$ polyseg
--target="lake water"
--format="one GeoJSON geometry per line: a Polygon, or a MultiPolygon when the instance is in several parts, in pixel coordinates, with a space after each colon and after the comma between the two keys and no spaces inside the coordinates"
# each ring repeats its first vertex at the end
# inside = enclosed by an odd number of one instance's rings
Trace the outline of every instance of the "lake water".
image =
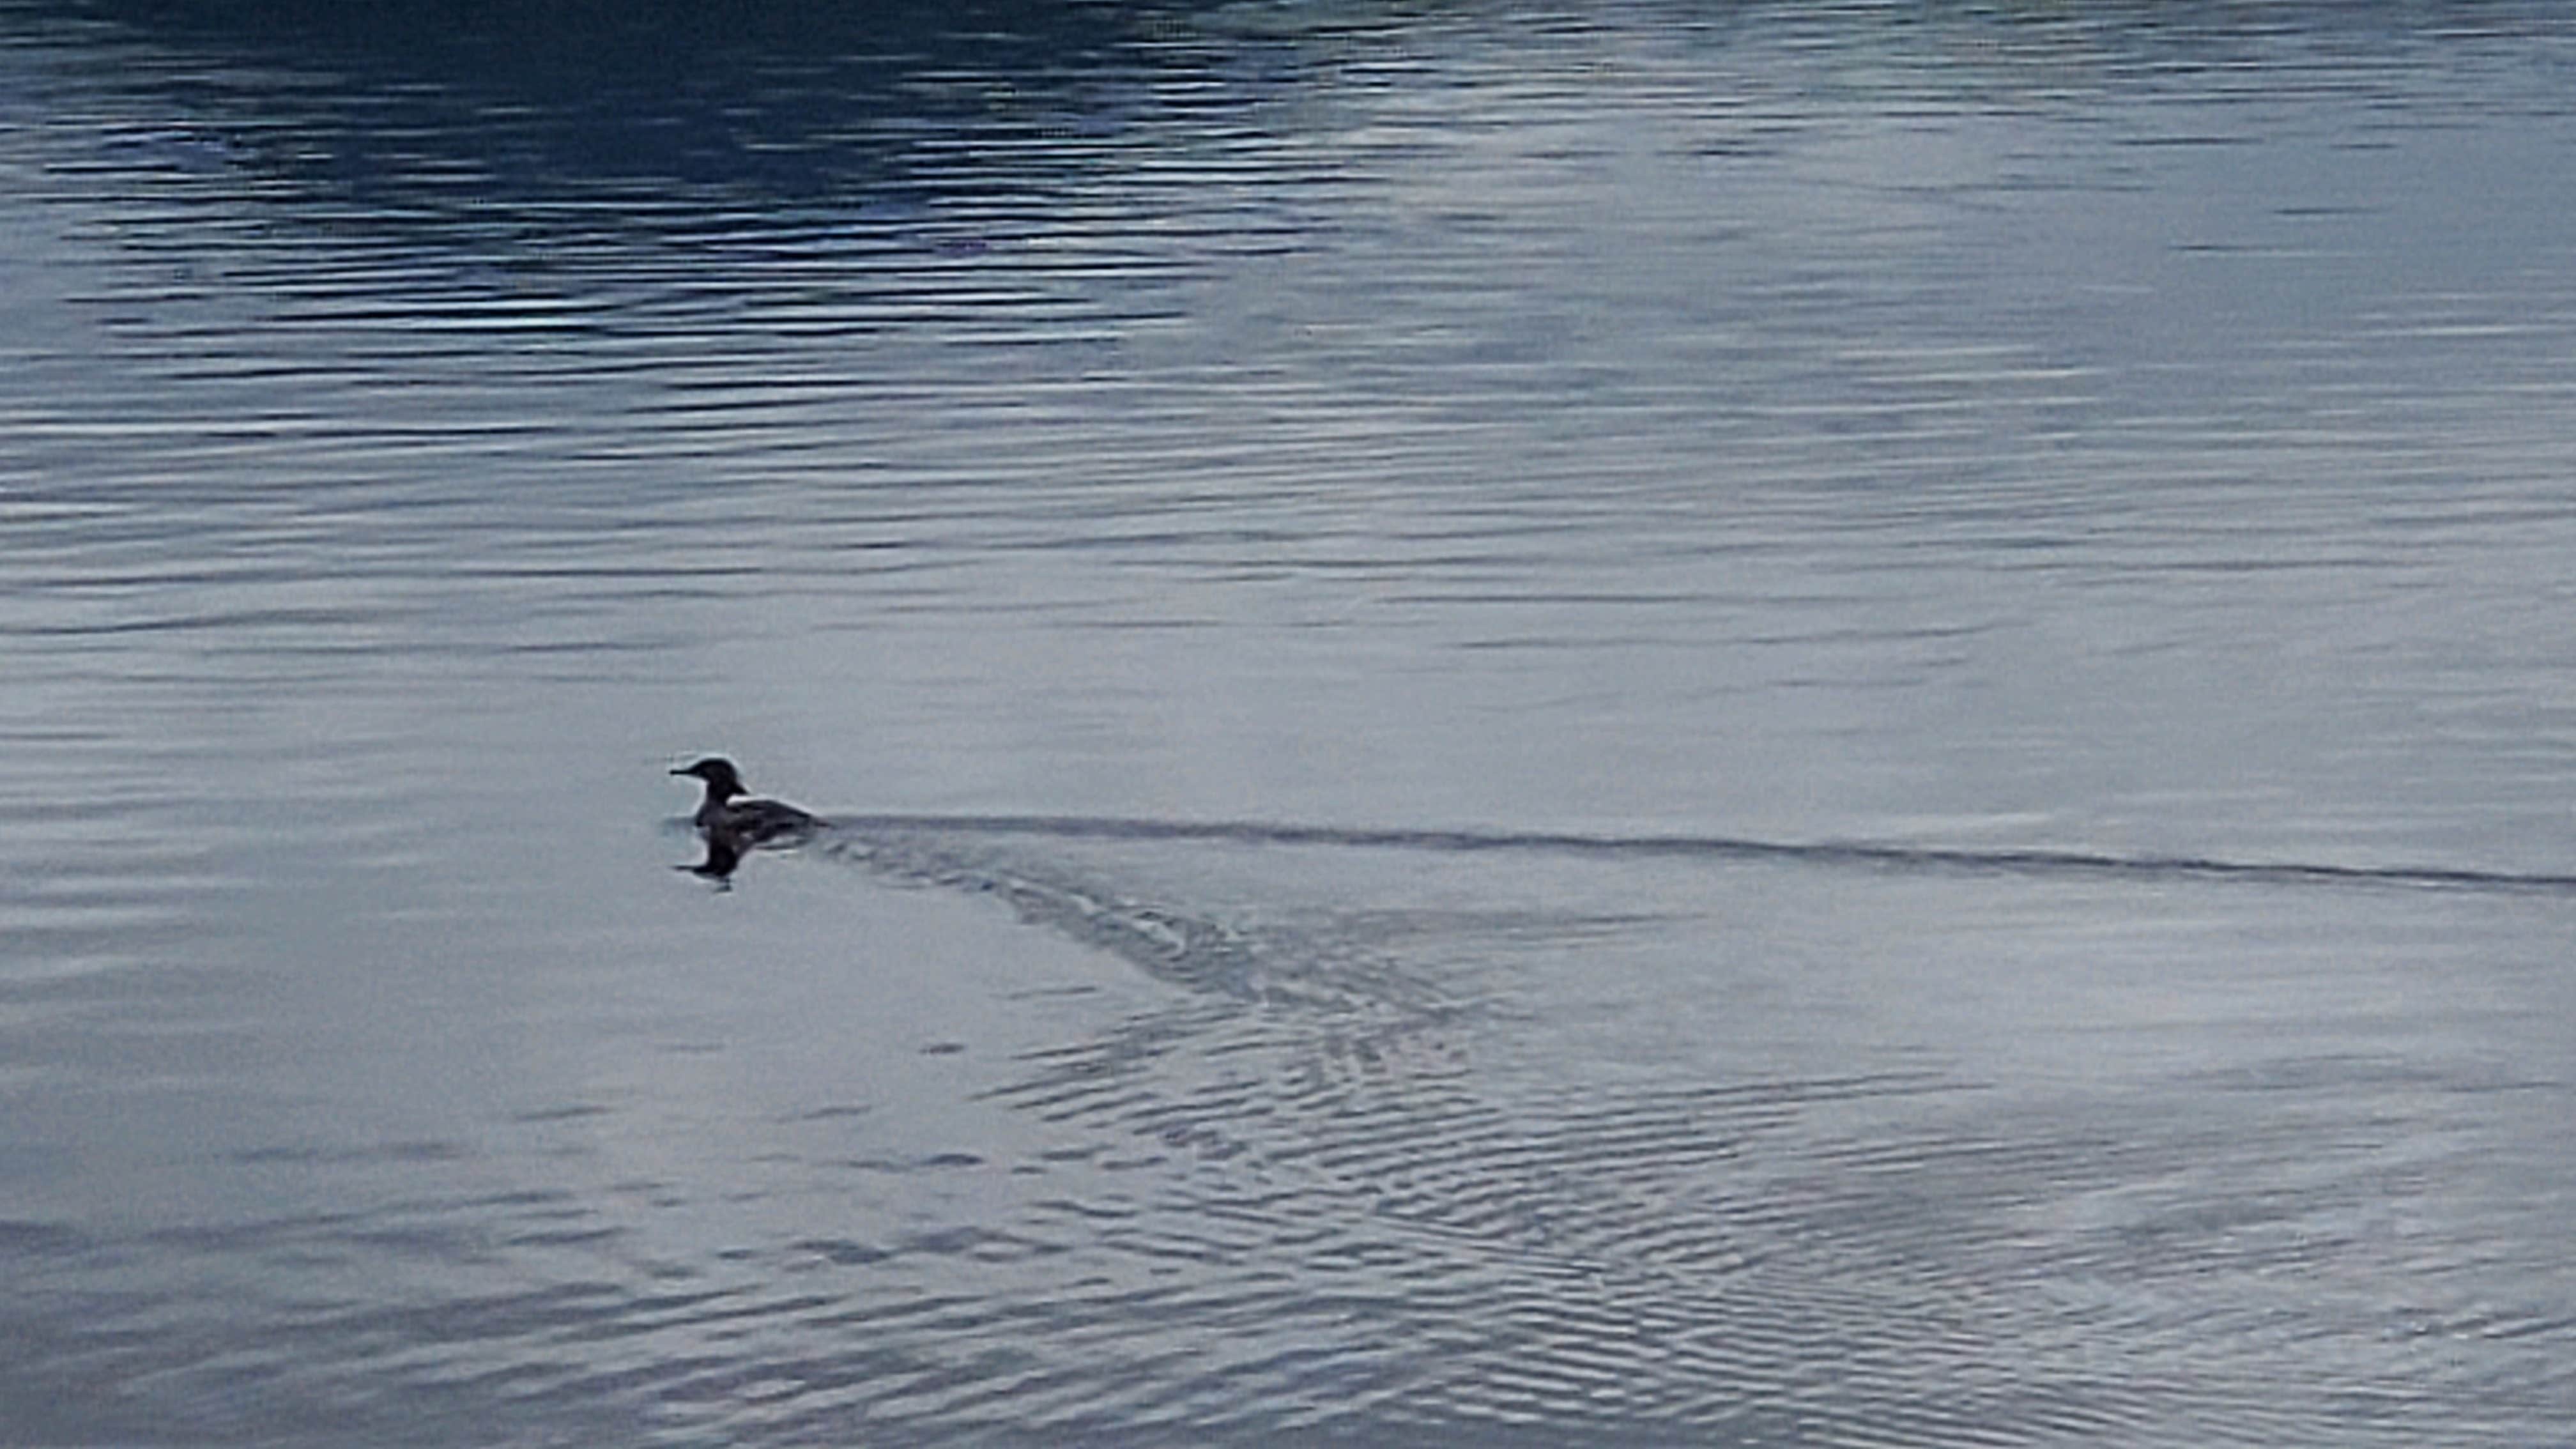
{"type": "Polygon", "coordinates": [[[2576,22],[2548,3],[1245,5],[577,8],[0,0],[0,1441],[13,1445],[667,1444],[2554,1445],[2576,1417],[2576,370],[2576,22]],[[715,751],[835,824],[710,885],[670,766],[715,751]]]}

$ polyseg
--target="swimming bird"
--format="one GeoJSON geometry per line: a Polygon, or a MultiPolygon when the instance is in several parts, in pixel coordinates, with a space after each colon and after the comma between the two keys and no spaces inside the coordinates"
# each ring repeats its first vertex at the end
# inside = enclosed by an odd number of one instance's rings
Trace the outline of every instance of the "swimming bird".
{"type": "Polygon", "coordinates": [[[734,851],[784,842],[793,843],[812,833],[823,823],[817,816],[792,805],[771,799],[749,798],[736,766],[724,757],[706,757],[669,773],[700,778],[705,784],[705,795],[692,821],[712,842],[734,851]]]}

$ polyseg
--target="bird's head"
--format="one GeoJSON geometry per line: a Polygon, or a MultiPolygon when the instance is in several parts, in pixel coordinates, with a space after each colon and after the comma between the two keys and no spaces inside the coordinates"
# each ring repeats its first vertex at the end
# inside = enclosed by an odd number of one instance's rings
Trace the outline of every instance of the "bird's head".
{"type": "Polygon", "coordinates": [[[705,757],[688,765],[671,769],[673,775],[696,777],[704,781],[712,791],[724,797],[741,794],[746,790],[732,761],[722,757],[705,757]]]}

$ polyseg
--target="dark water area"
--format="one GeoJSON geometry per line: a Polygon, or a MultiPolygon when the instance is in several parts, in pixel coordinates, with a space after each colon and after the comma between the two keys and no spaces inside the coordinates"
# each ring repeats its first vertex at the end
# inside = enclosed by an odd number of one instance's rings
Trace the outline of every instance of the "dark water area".
{"type": "Polygon", "coordinates": [[[2557,1445],[2576,1421],[2576,1148],[2576,427],[2576,22],[2544,4],[565,6],[0,2],[0,1145],[0,1444],[955,1443],[2557,1445]],[[708,882],[675,764],[716,751],[829,823],[708,882]]]}

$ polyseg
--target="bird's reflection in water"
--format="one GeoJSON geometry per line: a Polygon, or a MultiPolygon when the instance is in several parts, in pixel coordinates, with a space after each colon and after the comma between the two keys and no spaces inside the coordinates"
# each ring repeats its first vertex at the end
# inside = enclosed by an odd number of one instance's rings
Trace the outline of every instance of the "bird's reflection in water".
{"type": "Polygon", "coordinates": [[[731,889],[731,878],[747,852],[742,843],[731,832],[718,828],[709,828],[700,831],[705,850],[704,859],[697,863],[677,867],[709,881],[719,889],[731,889]]]}

